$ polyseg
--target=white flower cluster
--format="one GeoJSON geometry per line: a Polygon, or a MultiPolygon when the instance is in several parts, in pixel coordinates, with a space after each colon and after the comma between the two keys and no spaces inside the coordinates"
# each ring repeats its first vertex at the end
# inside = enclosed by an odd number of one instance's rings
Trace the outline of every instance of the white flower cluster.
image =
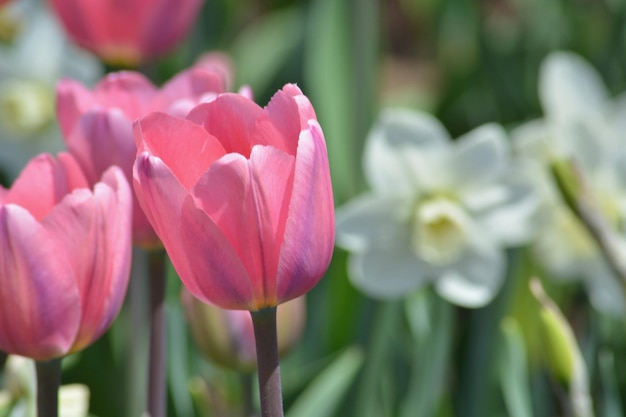
{"type": "Polygon", "coordinates": [[[540,72],[540,100],[546,117],[524,124],[512,132],[513,144],[518,154],[532,158],[542,163],[543,170],[533,173],[541,196],[540,224],[539,233],[533,247],[535,256],[555,279],[581,280],[588,289],[591,302],[598,310],[618,314],[624,310],[624,293],[617,277],[607,263],[595,242],[573,212],[566,205],[549,172],[550,161],[561,160],[574,161],[604,217],[608,219],[618,232],[623,228],[623,223],[626,218],[626,147],[623,142],[626,131],[626,95],[612,99],[596,71],[580,57],[571,53],[557,52],[548,56],[543,63],[540,72]]]}
{"type": "Polygon", "coordinates": [[[526,243],[533,235],[532,219],[538,202],[527,172],[532,166],[512,158],[509,142],[502,128],[494,124],[482,126],[453,142],[439,122],[428,115],[404,110],[386,110],[368,137],[364,159],[364,169],[373,192],[355,199],[337,211],[337,244],[351,251],[350,275],[355,285],[369,295],[386,298],[400,297],[432,281],[438,292],[452,303],[469,307],[479,307],[489,302],[500,288],[504,276],[505,258],[503,247],[526,243]]]}
{"type": "Polygon", "coordinates": [[[540,73],[540,95],[545,117],[514,129],[511,141],[500,126],[493,124],[482,126],[453,142],[439,122],[427,114],[406,110],[390,109],[383,111],[367,139],[364,157],[364,169],[371,191],[352,200],[337,210],[337,245],[350,251],[349,274],[354,285],[367,294],[379,298],[400,298],[430,282],[440,295],[452,303],[467,307],[480,307],[490,302],[497,293],[504,279],[506,263],[505,248],[532,244],[539,263],[555,278],[580,279],[587,285],[593,305],[604,311],[619,312],[623,307],[623,291],[588,232],[565,204],[551,176],[550,164],[557,160],[573,159],[591,186],[604,214],[618,228],[626,215],[626,148],[620,144],[626,123],[626,98],[611,100],[599,77],[589,65],[573,54],[558,52],[546,58],[540,73]]]}

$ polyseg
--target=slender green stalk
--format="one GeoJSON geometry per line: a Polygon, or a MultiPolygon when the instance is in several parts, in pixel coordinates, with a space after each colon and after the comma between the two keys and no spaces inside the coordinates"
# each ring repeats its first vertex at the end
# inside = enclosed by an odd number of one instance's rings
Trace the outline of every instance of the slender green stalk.
{"type": "Polygon", "coordinates": [[[165,298],[166,280],[165,262],[166,256],[163,250],[149,252],[151,297],[150,310],[150,337],[148,387],[148,412],[151,417],[165,417],[167,409],[166,394],[166,324],[165,298]]]}
{"type": "Polygon", "coordinates": [[[283,410],[277,338],[276,317],[276,307],[272,307],[257,311],[251,313],[254,328],[257,356],[259,388],[260,392],[261,412],[261,417],[283,417],[283,410]]]}
{"type": "Polygon", "coordinates": [[[37,417],[58,417],[58,394],[61,381],[61,358],[45,361],[36,361],[36,368],[37,390],[37,417]]]}

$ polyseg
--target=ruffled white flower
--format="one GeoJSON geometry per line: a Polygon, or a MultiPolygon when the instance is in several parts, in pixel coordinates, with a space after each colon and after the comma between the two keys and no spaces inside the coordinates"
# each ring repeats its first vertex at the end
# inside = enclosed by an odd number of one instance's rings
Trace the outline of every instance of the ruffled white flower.
{"type": "Polygon", "coordinates": [[[514,147],[521,154],[542,162],[545,169],[534,173],[535,179],[541,190],[542,202],[539,233],[534,247],[536,256],[552,276],[557,279],[578,279],[583,281],[588,290],[592,304],[601,311],[619,313],[624,311],[624,297],[618,279],[609,267],[589,233],[563,201],[549,171],[549,164],[556,160],[574,160],[591,189],[604,215],[618,228],[622,227],[626,218],[626,148],[625,144],[626,120],[626,97],[621,97],[613,101],[595,70],[579,56],[564,52],[557,52],[548,56],[541,66],[540,79],[540,97],[546,118],[527,123],[512,132],[514,147]]]}
{"type": "Polygon", "coordinates": [[[13,16],[4,16],[4,20],[0,24],[11,24],[7,19],[12,17],[19,20],[15,27],[20,28],[16,38],[9,44],[0,44],[0,170],[14,177],[33,156],[44,151],[55,152],[64,148],[55,120],[55,84],[62,77],[71,77],[87,84],[95,82],[102,74],[102,67],[95,58],[73,47],[66,37],[58,23],[39,1],[20,0],[12,2],[10,6],[20,7],[13,16]]]}
{"type": "Polygon", "coordinates": [[[386,110],[368,137],[364,157],[364,170],[372,192],[356,198],[337,210],[337,244],[352,252],[349,263],[349,273],[354,285],[371,296],[381,298],[398,298],[432,281],[439,294],[451,302],[462,306],[479,307],[489,302],[500,288],[506,270],[504,247],[526,243],[535,231],[531,219],[538,203],[527,180],[528,166],[510,158],[509,145],[502,128],[494,124],[482,126],[453,142],[441,124],[431,116],[406,110],[386,110]]]}

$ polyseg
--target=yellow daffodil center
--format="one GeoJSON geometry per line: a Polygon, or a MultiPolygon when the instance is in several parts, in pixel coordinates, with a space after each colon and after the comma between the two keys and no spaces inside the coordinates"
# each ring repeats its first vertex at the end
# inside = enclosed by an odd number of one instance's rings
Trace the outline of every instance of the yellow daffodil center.
{"type": "Polygon", "coordinates": [[[413,220],[412,241],[414,249],[419,257],[434,265],[443,265],[451,263],[459,259],[468,243],[468,235],[466,215],[462,207],[454,201],[443,196],[438,196],[419,201],[416,207],[413,220]]]}
{"type": "Polygon", "coordinates": [[[24,135],[34,134],[48,126],[54,119],[54,98],[53,93],[49,87],[34,81],[13,80],[9,79],[0,84],[0,122],[3,128],[12,132],[24,135]]]}

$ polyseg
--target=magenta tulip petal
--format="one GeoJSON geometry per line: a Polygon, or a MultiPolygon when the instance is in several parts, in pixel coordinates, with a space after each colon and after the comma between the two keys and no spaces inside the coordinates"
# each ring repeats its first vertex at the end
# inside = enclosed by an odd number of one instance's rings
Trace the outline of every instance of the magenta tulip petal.
{"type": "MultiPolygon", "coordinates": [[[[131,71],[122,71],[114,73],[110,73],[97,84],[93,92],[94,100],[98,105],[108,109],[117,109],[123,112],[132,122],[145,114],[146,110],[158,92],[156,88],[142,73],[131,71]]],[[[82,113],[91,109],[89,108],[81,108],[82,113]]]]}
{"type": "Polygon", "coordinates": [[[135,189],[143,208],[163,243],[177,272],[188,289],[198,298],[225,308],[245,309],[251,302],[253,296],[250,279],[244,267],[233,248],[222,233],[206,214],[196,207],[192,198],[160,159],[141,153],[135,164],[135,189]]]}
{"type": "Polygon", "coordinates": [[[225,150],[220,143],[200,126],[191,122],[161,113],[154,113],[137,122],[134,128],[139,152],[147,150],[153,155],[159,157],[171,170],[180,182],[187,190],[191,189],[198,179],[210,166],[216,160],[225,154],[225,150]]]}
{"type": "Polygon", "coordinates": [[[293,187],[283,246],[281,251],[277,278],[278,294],[281,302],[294,298],[307,292],[318,282],[328,267],[332,256],[335,230],[333,199],[326,147],[320,125],[315,121],[311,121],[309,130],[301,132],[298,146],[293,187]]]}
{"type": "Polygon", "coordinates": [[[64,196],[77,186],[86,186],[87,183],[73,159],[56,161],[49,155],[42,154],[31,160],[14,183],[12,187],[5,195],[3,199],[3,204],[17,204],[28,210],[37,220],[41,220],[64,196]]]}
{"type": "Polygon", "coordinates": [[[265,111],[274,125],[282,135],[282,141],[286,141],[280,149],[285,149],[291,154],[296,154],[297,142],[292,139],[298,137],[301,131],[308,129],[308,120],[315,120],[316,116],[312,106],[306,97],[296,85],[288,84],[274,95],[265,109],[265,111]]]}
{"type": "Polygon", "coordinates": [[[94,105],[94,100],[90,91],[86,89],[83,85],[76,81],[71,79],[63,79],[56,85],[56,101],[57,117],[60,129],[64,137],[69,136],[82,113],[87,109],[94,105]]]}
{"type": "Polygon", "coordinates": [[[106,172],[102,183],[96,183],[93,195],[89,190],[81,189],[66,197],[62,204],[57,206],[43,222],[44,227],[54,236],[58,236],[61,244],[71,253],[82,254],[74,260],[75,268],[74,275],[79,278],[77,284],[83,304],[83,313],[80,329],[72,350],[80,350],[97,338],[106,330],[119,310],[126,290],[130,269],[131,243],[130,236],[131,226],[130,222],[132,205],[131,190],[122,172],[117,167],[106,172]],[[68,234],[68,229],[74,233],[68,234]]]}
{"type": "Polygon", "coordinates": [[[36,219],[23,208],[11,204],[0,206],[0,245],[3,249],[0,253],[0,349],[10,353],[15,353],[37,359],[46,359],[64,354],[70,347],[78,330],[81,317],[80,298],[75,283],[70,261],[62,247],[58,245],[56,239],[37,223],[36,219]]]}
{"type": "Polygon", "coordinates": [[[187,118],[193,122],[202,125],[212,136],[219,138],[227,153],[238,153],[247,157],[249,156],[253,145],[259,143],[253,135],[258,118],[264,117],[264,112],[260,107],[250,100],[238,94],[226,93],[219,96],[212,102],[201,104],[191,111],[187,118]]]}
{"type": "Polygon", "coordinates": [[[95,53],[108,62],[136,65],[148,58],[164,53],[177,44],[190,28],[202,3],[201,0],[128,0],[122,3],[99,0],[52,0],[51,4],[69,34],[78,44],[95,53]]]}
{"type": "Polygon", "coordinates": [[[220,229],[233,247],[245,266],[252,283],[256,300],[269,300],[272,304],[276,302],[276,282],[265,278],[276,276],[278,258],[283,237],[293,177],[294,158],[277,149],[263,146],[254,146],[249,161],[239,155],[228,155],[214,164],[211,168],[198,182],[192,193],[197,200],[198,207],[204,210],[220,229]]]}
{"type": "MultiPolygon", "coordinates": [[[[199,67],[192,67],[192,68],[177,75],[165,84],[150,105],[150,110],[155,111],[162,111],[170,113],[173,105],[182,98],[191,99],[192,102],[196,101],[208,92],[214,93],[216,95],[224,92],[224,79],[218,72],[211,72],[199,67]]],[[[186,113],[180,116],[186,116],[186,113]]]]}
{"type": "Polygon", "coordinates": [[[95,184],[105,170],[114,165],[121,167],[130,178],[135,150],[131,122],[124,113],[116,109],[108,111],[102,110],[94,110],[83,114],[71,134],[64,137],[68,149],[80,164],[91,184],[95,184]]]}

